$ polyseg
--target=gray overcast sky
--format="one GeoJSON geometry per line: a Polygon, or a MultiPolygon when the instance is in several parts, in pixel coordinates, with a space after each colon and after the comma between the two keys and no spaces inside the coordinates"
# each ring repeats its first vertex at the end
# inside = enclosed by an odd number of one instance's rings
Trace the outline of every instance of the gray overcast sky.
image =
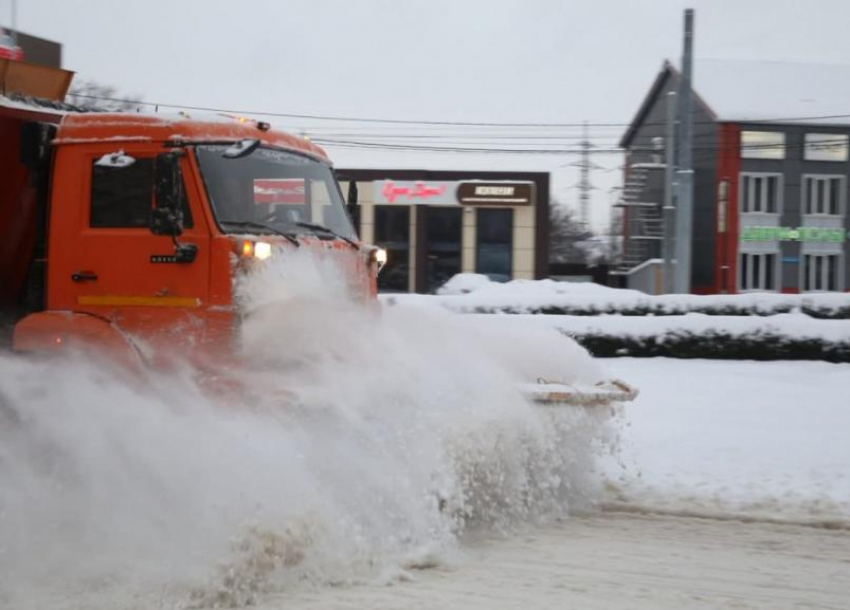
{"type": "MultiPolygon", "coordinates": [[[[140,3],[117,0],[18,0],[18,28],[64,44],[64,66],[86,77],[116,86],[125,93],[139,93],[148,101],[251,110],[357,117],[490,122],[628,123],[665,58],[679,60],[683,8],[696,8],[695,55],[702,57],[850,64],[850,3],[846,0],[455,0],[146,0],[140,3]]],[[[576,156],[480,155],[370,151],[327,147],[337,166],[532,169],[554,172],[556,197],[570,205],[576,200],[576,156]]],[[[594,194],[594,222],[599,228],[608,220],[609,189],[620,181],[618,171],[596,170],[592,179],[599,188],[594,194]]],[[[435,129],[347,124],[334,129],[361,139],[384,133],[433,134],[435,129]]],[[[610,148],[624,131],[618,128],[591,128],[591,137],[600,148],[610,148]]],[[[276,118],[275,127],[314,130],[315,122],[276,118]]],[[[596,154],[594,162],[612,170],[622,163],[622,155],[596,154]]],[[[476,130],[458,127],[448,133],[527,134],[532,130],[476,130]]],[[[564,146],[574,146],[581,129],[560,128],[564,146]]],[[[11,0],[0,0],[0,24],[10,22],[11,0]]]]}

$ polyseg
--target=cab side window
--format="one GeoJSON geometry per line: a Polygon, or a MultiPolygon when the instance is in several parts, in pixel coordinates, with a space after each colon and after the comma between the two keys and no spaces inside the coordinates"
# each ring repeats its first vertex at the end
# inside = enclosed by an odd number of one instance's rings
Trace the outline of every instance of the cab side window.
{"type": "Polygon", "coordinates": [[[127,167],[115,167],[92,165],[90,226],[96,228],[148,228],[152,208],[153,166],[153,159],[137,159],[134,163],[127,167]]]}
{"type": "MultiPolygon", "coordinates": [[[[126,167],[101,166],[93,162],[92,167],[90,218],[90,228],[148,228],[153,204],[153,174],[154,160],[150,158],[137,158],[133,164],[126,167]]],[[[181,202],[185,228],[190,228],[194,225],[184,190],[181,202]]]]}

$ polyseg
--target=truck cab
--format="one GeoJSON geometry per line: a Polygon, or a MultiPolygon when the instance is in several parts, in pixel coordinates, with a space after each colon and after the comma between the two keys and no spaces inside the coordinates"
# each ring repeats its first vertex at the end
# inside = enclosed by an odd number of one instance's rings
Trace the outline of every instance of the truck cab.
{"type": "MultiPolygon", "coordinates": [[[[16,255],[19,269],[28,269],[19,294],[12,344],[17,351],[64,351],[75,345],[95,345],[136,363],[151,353],[174,351],[189,355],[232,353],[241,314],[233,287],[253,266],[302,248],[333,259],[342,270],[353,299],[373,298],[383,253],[358,241],[332,168],[325,152],[307,140],[271,130],[267,123],[224,116],[199,121],[184,115],[172,116],[111,113],[66,113],[55,126],[27,123],[20,140],[21,158],[15,168],[29,167],[29,179],[43,195],[23,230],[32,236],[16,255]]],[[[4,208],[16,205],[7,197],[4,208]]]]}

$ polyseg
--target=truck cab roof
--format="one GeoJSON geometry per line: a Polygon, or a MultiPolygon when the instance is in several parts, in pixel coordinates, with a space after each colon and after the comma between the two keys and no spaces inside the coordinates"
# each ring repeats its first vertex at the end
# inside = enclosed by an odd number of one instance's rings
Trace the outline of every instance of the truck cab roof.
{"type": "Polygon", "coordinates": [[[112,143],[145,141],[158,142],[216,142],[252,139],[260,140],[263,144],[295,151],[327,161],[328,157],[323,149],[306,139],[269,129],[267,124],[248,119],[228,116],[207,115],[197,119],[183,114],[95,113],[67,113],[61,121],[54,143],[58,145],[75,143],[108,142],[112,143]]]}

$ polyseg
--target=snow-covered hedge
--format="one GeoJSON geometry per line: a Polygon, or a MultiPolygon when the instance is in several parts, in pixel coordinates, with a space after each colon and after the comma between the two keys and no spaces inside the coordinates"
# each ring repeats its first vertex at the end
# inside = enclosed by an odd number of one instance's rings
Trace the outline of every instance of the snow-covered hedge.
{"type": "Polygon", "coordinates": [[[832,319],[850,319],[850,293],[823,293],[799,295],[768,293],[751,293],[735,295],[673,295],[651,296],[638,291],[612,288],[590,283],[557,282],[552,280],[516,280],[506,283],[490,282],[486,276],[474,274],[458,274],[441,288],[436,298],[443,306],[460,313],[495,313],[518,314],[524,313],[585,316],[616,314],[631,316],[665,316],[689,313],[729,316],[770,316],[775,314],[800,312],[815,318],[832,319]]]}
{"type": "MultiPolygon", "coordinates": [[[[442,307],[463,314],[513,314],[511,321],[520,324],[548,326],[574,338],[597,356],[655,356],[769,360],[781,359],[850,362],[850,293],[789,295],[767,293],[705,296],[685,295],[650,296],[636,291],[612,289],[601,285],[518,280],[503,284],[490,282],[484,275],[462,274],[451,279],[437,295],[389,295],[382,297],[387,303],[406,302],[442,307]]],[[[505,324],[504,317],[482,316],[494,324],[505,324]]]]}
{"type": "MultiPolygon", "coordinates": [[[[834,320],[816,319],[800,313],[769,316],[713,316],[692,313],[681,316],[651,316],[642,318],[621,315],[583,316],[551,316],[519,315],[519,323],[553,328],[575,339],[596,356],[664,356],[682,358],[711,358],[767,360],[824,360],[834,362],[850,362],[850,320],[834,320]]],[[[493,324],[499,323],[499,316],[493,316],[493,324]]]]}
{"type": "Polygon", "coordinates": [[[673,332],[658,336],[634,337],[618,337],[602,334],[571,335],[595,357],[631,356],[636,357],[660,357],[747,360],[819,360],[831,362],[850,362],[850,342],[831,342],[815,338],[793,338],[774,333],[755,333],[751,335],[739,335],[723,331],[713,331],[706,333],[673,332]]]}

